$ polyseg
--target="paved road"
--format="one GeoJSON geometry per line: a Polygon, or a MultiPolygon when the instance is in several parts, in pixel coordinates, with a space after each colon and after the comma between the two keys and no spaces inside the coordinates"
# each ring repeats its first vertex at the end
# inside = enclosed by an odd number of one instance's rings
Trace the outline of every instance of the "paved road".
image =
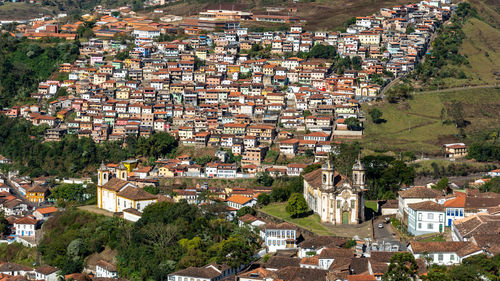
{"type": "Polygon", "coordinates": [[[391,241],[396,240],[393,236],[391,232],[389,230],[389,226],[390,225],[386,224],[385,219],[379,217],[374,220],[374,239],[377,241],[391,241]],[[379,228],[378,226],[379,224],[383,224],[383,228],[379,228]]]}
{"type": "Polygon", "coordinates": [[[377,217],[374,221],[374,241],[381,245],[384,243],[388,243],[392,245],[399,245],[399,250],[403,250],[407,247],[406,246],[405,244],[400,242],[397,238],[398,238],[392,230],[390,225],[385,222],[385,218],[381,217],[377,217]],[[379,224],[383,224],[383,228],[379,228],[378,226],[379,224]]]}

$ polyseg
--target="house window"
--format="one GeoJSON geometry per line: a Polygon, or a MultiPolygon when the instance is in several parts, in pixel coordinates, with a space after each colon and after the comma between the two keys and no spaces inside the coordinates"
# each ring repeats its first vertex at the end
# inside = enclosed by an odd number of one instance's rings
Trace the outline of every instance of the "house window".
{"type": "Polygon", "coordinates": [[[463,215],[463,210],[461,208],[460,213],[461,218],[463,215]]]}
{"type": "Polygon", "coordinates": [[[438,254],[438,261],[443,261],[443,254],[438,254]]]}
{"type": "Polygon", "coordinates": [[[427,217],[429,218],[427,219],[431,219],[429,220],[434,219],[434,214],[432,213],[428,213],[427,217]]]}
{"type": "Polygon", "coordinates": [[[418,223],[418,229],[422,229],[422,223],[418,223]]]}
{"type": "Polygon", "coordinates": [[[443,220],[443,216],[441,213],[439,216],[439,221],[442,222],[443,220]]]}
{"type": "Polygon", "coordinates": [[[338,209],[341,208],[341,200],[337,200],[337,207],[338,209]]]}
{"type": "Polygon", "coordinates": [[[450,260],[453,261],[455,260],[455,255],[453,254],[450,255],[450,260]]]}
{"type": "Polygon", "coordinates": [[[422,213],[418,213],[418,221],[422,221],[422,213]]]}
{"type": "Polygon", "coordinates": [[[354,209],[355,207],[356,200],[355,202],[355,200],[351,200],[351,208],[354,209]]]}
{"type": "Polygon", "coordinates": [[[433,229],[433,224],[431,223],[430,222],[427,226],[427,227],[429,230],[433,229]]]}
{"type": "Polygon", "coordinates": [[[451,210],[447,209],[447,216],[450,216],[450,211],[451,210]]]}

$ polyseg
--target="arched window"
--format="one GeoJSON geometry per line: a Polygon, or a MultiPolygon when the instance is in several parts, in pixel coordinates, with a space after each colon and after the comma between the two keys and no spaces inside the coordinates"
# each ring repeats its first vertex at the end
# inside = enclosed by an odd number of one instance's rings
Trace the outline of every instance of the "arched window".
{"type": "Polygon", "coordinates": [[[327,178],[326,174],[323,174],[323,183],[326,183],[327,179],[327,178]]]}
{"type": "Polygon", "coordinates": [[[354,175],[354,180],[356,184],[358,181],[358,175],[356,172],[354,175]]]}
{"type": "Polygon", "coordinates": [[[106,180],[107,180],[107,173],[104,173],[103,175],[103,179],[106,180]]]}
{"type": "Polygon", "coordinates": [[[122,178],[123,180],[126,176],[126,172],[122,172],[122,178]]]}

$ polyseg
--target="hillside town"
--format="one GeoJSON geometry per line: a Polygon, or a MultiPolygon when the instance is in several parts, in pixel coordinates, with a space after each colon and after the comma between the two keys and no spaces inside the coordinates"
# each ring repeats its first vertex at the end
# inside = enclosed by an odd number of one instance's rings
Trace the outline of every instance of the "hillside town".
{"type": "MultiPolygon", "coordinates": [[[[77,60],[60,64],[56,74],[39,84],[36,92],[31,93],[31,103],[4,108],[1,113],[9,118],[26,120],[36,127],[45,129],[43,142],[60,142],[68,135],[91,139],[96,145],[116,141],[125,150],[129,139],[147,139],[161,133],[168,133],[180,147],[190,152],[179,155],[167,154],[151,159],[132,158],[124,161],[103,161],[92,173],[92,177],[78,178],[30,177],[13,170],[0,173],[0,205],[6,229],[0,243],[18,243],[27,248],[39,247],[50,226],[50,219],[73,208],[119,220],[123,224],[141,224],[154,205],[183,204],[196,207],[217,206],[221,236],[226,222],[256,234],[257,251],[248,254],[250,262],[235,264],[214,259],[205,265],[171,266],[167,281],[227,280],[256,281],[300,280],[337,281],[387,280],[387,273],[394,265],[394,257],[407,252],[415,264],[415,280],[422,280],[435,265],[454,266],[471,257],[483,255],[490,258],[500,254],[500,194],[482,189],[484,185],[500,176],[500,169],[493,169],[460,186],[450,183],[443,190],[436,188],[438,182],[429,180],[427,185],[400,184],[396,199],[371,200],[376,206],[368,209],[368,168],[363,164],[360,153],[346,172],[333,164],[332,155],[339,154],[339,144],[363,138],[366,114],[360,104],[383,98],[386,88],[412,72],[428,52],[438,27],[447,24],[458,6],[446,0],[433,0],[383,9],[372,15],[357,18],[341,32],[304,30],[304,21],[296,16],[252,13],[231,8],[208,9],[192,17],[164,15],[160,8],[153,10],[161,19],[136,14],[130,7],[111,9],[99,7],[79,21],[63,24],[53,18],[43,18],[17,25],[11,36],[38,40],[60,40],[78,42],[79,56],[77,60]],[[269,197],[273,191],[271,184],[254,185],[246,183],[264,177],[271,180],[298,179],[303,190],[288,196],[298,195],[304,200],[306,209],[333,235],[327,235],[261,211],[263,195],[269,197]],[[287,24],[289,29],[281,31],[253,31],[240,25],[247,21],[287,24]],[[62,196],[55,189],[59,184],[82,190],[62,196]],[[92,197],[96,200],[93,204],[73,206],[65,203],[79,196],[79,204],[92,197]],[[80,38],[82,28],[91,29],[91,38],[80,38]],[[242,179],[244,187],[231,184],[242,179]]],[[[40,257],[32,266],[0,261],[0,280],[146,280],[136,276],[130,279],[119,270],[123,263],[114,256],[97,255],[85,260],[82,270],[45,265],[40,257]]],[[[467,146],[463,143],[443,143],[443,159],[466,158],[467,146]]],[[[197,237],[182,237],[181,247],[196,249],[197,237]]],[[[63,252],[83,251],[70,243],[63,252]]],[[[8,158],[0,156],[1,166],[12,164],[8,158]]],[[[164,5],[165,1],[154,0],[147,5],[164,5]]],[[[133,237],[135,228],[119,235],[133,237]]],[[[162,229],[163,234],[178,230],[162,229]]],[[[101,252],[117,250],[103,247],[101,252]]]]}

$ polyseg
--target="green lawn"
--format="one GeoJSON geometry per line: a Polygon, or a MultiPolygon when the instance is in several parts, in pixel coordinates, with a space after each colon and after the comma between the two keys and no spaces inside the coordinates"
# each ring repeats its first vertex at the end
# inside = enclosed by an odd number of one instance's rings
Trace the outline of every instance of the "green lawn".
{"type": "Polygon", "coordinates": [[[365,208],[370,209],[372,209],[374,213],[377,213],[378,211],[378,202],[374,200],[372,201],[367,201],[369,200],[365,201],[365,208]]]}
{"type": "Polygon", "coordinates": [[[442,236],[444,235],[438,235],[440,236],[429,237],[418,241],[421,242],[443,242],[447,240],[442,236]]]}
{"type": "Polygon", "coordinates": [[[293,218],[285,211],[286,203],[277,203],[275,204],[271,204],[260,209],[263,212],[273,216],[278,217],[286,221],[311,231],[319,235],[335,235],[321,224],[319,216],[316,214],[311,215],[307,217],[301,218],[293,218]]]}
{"type": "MultiPolygon", "coordinates": [[[[364,104],[363,109],[365,113],[376,107],[384,113],[382,117],[387,122],[380,124],[375,124],[370,121],[365,122],[365,130],[362,142],[365,149],[377,151],[392,151],[397,152],[412,151],[419,155],[422,151],[427,155],[433,155],[442,156],[441,144],[459,141],[456,137],[458,131],[454,124],[442,124],[440,116],[443,108],[453,100],[460,101],[463,105],[465,119],[470,122],[465,131],[467,135],[472,135],[482,131],[497,128],[500,120],[500,89],[490,88],[482,88],[478,89],[469,89],[450,91],[415,94],[412,100],[398,104],[391,104],[387,102],[382,102],[375,104],[364,104]]],[[[445,116],[445,120],[452,118],[445,116]]]]}

